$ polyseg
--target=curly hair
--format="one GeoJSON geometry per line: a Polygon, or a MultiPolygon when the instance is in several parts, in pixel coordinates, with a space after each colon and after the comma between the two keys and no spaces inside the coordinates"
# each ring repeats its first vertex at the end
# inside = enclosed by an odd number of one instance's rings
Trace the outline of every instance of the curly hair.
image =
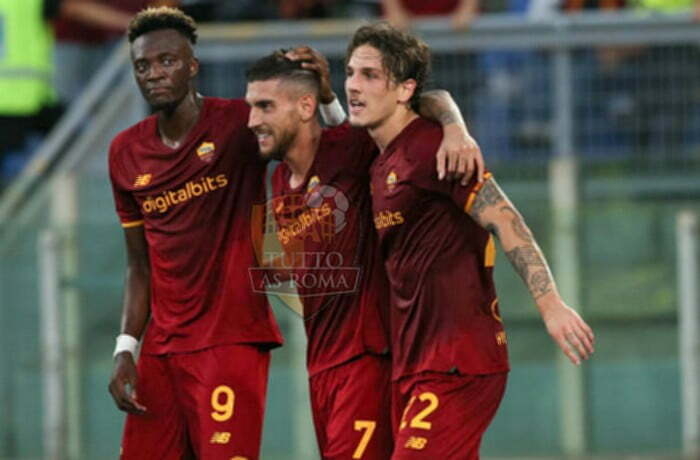
{"type": "Polygon", "coordinates": [[[400,83],[413,78],[416,82],[416,87],[414,93],[409,102],[412,109],[417,111],[419,98],[430,75],[431,63],[431,54],[428,45],[420,39],[408,33],[402,31],[385,22],[379,22],[360,27],[353,36],[348,46],[346,56],[346,64],[355,49],[363,45],[369,45],[379,50],[382,56],[382,64],[394,82],[400,83]]]}
{"type": "Polygon", "coordinates": [[[128,27],[127,34],[129,42],[132,43],[140,36],[149,32],[167,29],[173,29],[177,31],[189,40],[192,45],[196,44],[197,39],[197,35],[196,31],[197,27],[196,22],[182,11],[176,8],[166,7],[150,7],[141,11],[133,18],[128,27]]]}

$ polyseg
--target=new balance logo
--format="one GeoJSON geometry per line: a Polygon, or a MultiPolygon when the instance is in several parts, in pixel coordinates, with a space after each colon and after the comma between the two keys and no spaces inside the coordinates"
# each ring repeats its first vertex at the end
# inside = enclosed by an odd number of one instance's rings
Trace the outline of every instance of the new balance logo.
{"type": "Polygon", "coordinates": [[[230,440],[231,436],[231,432],[215,432],[212,436],[210,442],[212,444],[228,444],[230,440]]]}
{"type": "Polygon", "coordinates": [[[426,438],[422,437],[411,436],[407,441],[404,446],[406,448],[416,450],[420,450],[424,449],[428,441],[426,438]]]}
{"type": "Polygon", "coordinates": [[[143,174],[137,176],[134,183],[134,187],[144,187],[148,185],[151,181],[152,177],[152,174],[143,174]]]}
{"type": "Polygon", "coordinates": [[[502,346],[506,345],[508,343],[506,333],[503,331],[499,331],[496,335],[496,339],[497,345],[502,346]]]}

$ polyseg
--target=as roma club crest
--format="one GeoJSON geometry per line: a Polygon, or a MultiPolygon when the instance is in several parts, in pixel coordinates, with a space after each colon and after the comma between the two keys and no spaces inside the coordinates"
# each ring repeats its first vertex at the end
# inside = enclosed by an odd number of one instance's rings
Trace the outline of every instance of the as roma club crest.
{"type": "Polygon", "coordinates": [[[215,151],[215,144],[212,142],[203,142],[197,149],[196,153],[201,160],[208,163],[212,161],[214,157],[215,151]]]}
{"type": "Polygon", "coordinates": [[[397,183],[397,176],[395,172],[391,171],[388,175],[386,179],[386,183],[388,191],[389,190],[393,190],[395,187],[397,183]]]}
{"type": "Polygon", "coordinates": [[[307,188],[307,192],[311,192],[314,188],[320,184],[320,179],[317,175],[313,175],[309,180],[307,188]]]}

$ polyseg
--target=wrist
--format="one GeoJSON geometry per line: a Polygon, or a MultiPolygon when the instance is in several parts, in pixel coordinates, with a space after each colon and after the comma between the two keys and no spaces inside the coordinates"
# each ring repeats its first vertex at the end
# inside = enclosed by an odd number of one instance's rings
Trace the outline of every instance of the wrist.
{"type": "Polygon", "coordinates": [[[332,104],[337,98],[335,94],[331,91],[330,91],[326,93],[325,92],[319,95],[319,100],[321,104],[326,105],[332,104]]]}
{"type": "Polygon", "coordinates": [[[116,338],[116,343],[115,348],[113,353],[113,357],[115,357],[119,354],[123,352],[129,352],[132,356],[135,356],[138,344],[138,340],[134,337],[128,334],[119,334],[116,338]]]}
{"type": "Polygon", "coordinates": [[[552,290],[542,295],[536,299],[536,304],[539,311],[542,316],[555,309],[561,306],[563,303],[562,299],[556,291],[552,290]]]}
{"type": "Polygon", "coordinates": [[[330,103],[326,104],[321,104],[319,107],[319,111],[325,124],[331,126],[335,126],[339,125],[344,122],[346,118],[346,114],[341,105],[338,99],[334,97],[330,103]]]}

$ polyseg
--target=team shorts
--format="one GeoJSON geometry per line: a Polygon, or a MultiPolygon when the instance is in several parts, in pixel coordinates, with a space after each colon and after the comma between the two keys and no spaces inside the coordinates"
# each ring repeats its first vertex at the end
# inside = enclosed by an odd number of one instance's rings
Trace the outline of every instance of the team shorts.
{"type": "Polygon", "coordinates": [[[356,359],[336,367],[320,372],[310,378],[310,395],[314,424],[322,460],[347,460],[351,459],[374,460],[386,460],[390,458],[393,445],[391,423],[391,391],[390,384],[391,362],[388,356],[366,354],[356,359]]]}
{"type": "Polygon", "coordinates": [[[393,420],[395,432],[395,448],[391,460],[423,459],[478,460],[481,441],[499,406],[506,387],[507,373],[484,375],[463,375],[432,372],[427,372],[415,375],[408,376],[393,383],[393,420]]]}
{"type": "Polygon", "coordinates": [[[141,355],[138,362],[137,400],[148,409],[145,415],[127,414],[123,438],[121,460],[179,460],[193,458],[212,460],[257,460],[259,455],[270,355],[269,351],[250,345],[225,345],[190,353],[157,356],[141,355]]]}

